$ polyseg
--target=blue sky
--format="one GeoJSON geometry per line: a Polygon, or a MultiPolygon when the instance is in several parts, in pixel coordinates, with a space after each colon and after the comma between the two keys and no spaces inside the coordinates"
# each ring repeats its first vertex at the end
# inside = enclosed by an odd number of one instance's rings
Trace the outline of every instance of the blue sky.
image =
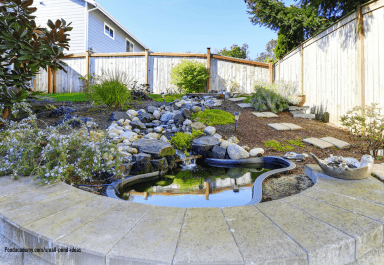
{"type": "MultiPolygon", "coordinates": [[[[265,51],[265,45],[272,39],[277,39],[277,33],[265,28],[257,26],[253,26],[248,17],[246,5],[243,0],[233,0],[229,1],[217,0],[144,0],[137,1],[122,0],[96,0],[102,6],[140,40],[151,50],[157,52],[181,52],[206,53],[206,48],[211,46],[211,52],[215,49],[229,48],[233,43],[241,46],[245,43],[249,45],[249,57],[254,60],[258,53],[265,51]]],[[[292,0],[285,0],[286,5],[295,2],[292,0]]]]}

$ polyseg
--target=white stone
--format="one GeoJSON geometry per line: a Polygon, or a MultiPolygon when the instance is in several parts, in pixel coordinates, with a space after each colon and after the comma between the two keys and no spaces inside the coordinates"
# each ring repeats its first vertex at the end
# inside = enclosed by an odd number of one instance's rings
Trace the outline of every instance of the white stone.
{"type": "Polygon", "coordinates": [[[108,132],[110,133],[108,134],[115,134],[120,135],[120,130],[119,130],[115,128],[114,128],[108,132]]]}
{"type": "Polygon", "coordinates": [[[128,146],[132,144],[131,143],[128,139],[124,139],[123,142],[123,144],[128,146]]]}
{"type": "Polygon", "coordinates": [[[136,134],[138,133],[132,132],[124,132],[119,135],[122,137],[123,137],[131,142],[132,142],[136,140],[138,135],[136,134]]]}
{"type": "Polygon", "coordinates": [[[132,130],[132,126],[128,125],[127,125],[123,128],[126,130],[132,130]]]}
{"type": "Polygon", "coordinates": [[[204,131],[206,134],[210,135],[214,135],[216,132],[216,128],[212,126],[209,126],[205,128],[204,131]]]}
{"type": "Polygon", "coordinates": [[[118,137],[114,137],[112,140],[112,142],[117,143],[119,143],[123,141],[123,139],[121,137],[117,136],[118,137]]]}
{"type": "Polygon", "coordinates": [[[238,159],[244,159],[249,157],[249,153],[244,149],[236,144],[231,144],[227,149],[228,154],[230,158],[235,160],[238,159]]]}
{"type": "Polygon", "coordinates": [[[188,119],[186,119],[183,123],[183,125],[190,126],[192,123],[192,121],[188,119]]]}
{"type": "Polygon", "coordinates": [[[225,140],[222,142],[221,143],[220,147],[227,149],[231,144],[231,142],[225,140]]]}
{"type": "Polygon", "coordinates": [[[156,109],[153,113],[153,116],[158,120],[159,120],[161,116],[161,112],[157,110],[156,109]]]}
{"type": "Polygon", "coordinates": [[[264,154],[264,152],[265,152],[263,148],[255,148],[251,150],[250,149],[249,155],[255,157],[259,155],[260,154],[264,154]]]}
{"type": "Polygon", "coordinates": [[[137,111],[133,110],[128,110],[126,113],[130,115],[132,117],[136,117],[138,115],[137,111]]]}
{"type": "Polygon", "coordinates": [[[238,144],[239,142],[239,140],[234,136],[233,136],[229,138],[228,141],[229,142],[234,144],[238,144]]]}
{"type": "Polygon", "coordinates": [[[164,135],[160,137],[160,140],[164,142],[168,142],[170,141],[166,138],[168,137],[165,137],[164,135]]]}
{"type": "Polygon", "coordinates": [[[137,117],[135,117],[131,120],[134,121],[139,121],[141,120],[137,117]]]}
{"type": "Polygon", "coordinates": [[[123,126],[124,120],[125,119],[121,119],[117,121],[117,123],[119,126],[123,126]]]}
{"type": "Polygon", "coordinates": [[[216,134],[213,135],[214,137],[220,140],[222,139],[222,136],[221,135],[216,133],[216,134]]]}
{"type": "Polygon", "coordinates": [[[143,138],[148,139],[159,139],[160,135],[156,133],[149,133],[143,138]]]}
{"type": "Polygon", "coordinates": [[[114,133],[109,133],[108,137],[109,135],[109,139],[110,137],[112,139],[119,136],[118,134],[114,133]]]}
{"type": "Polygon", "coordinates": [[[123,150],[129,153],[133,154],[137,154],[138,152],[139,151],[135,148],[131,148],[131,147],[124,146],[124,149],[123,150]]]}
{"type": "Polygon", "coordinates": [[[131,158],[132,156],[132,154],[127,152],[121,151],[119,151],[121,155],[123,155],[124,158],[131,158]]]}
{"type": "Polygon", "coordinates": [[[154,131],[157,133],[161,133],[164,129],[162,126],[158,126],[154,128],[154,131]]]}

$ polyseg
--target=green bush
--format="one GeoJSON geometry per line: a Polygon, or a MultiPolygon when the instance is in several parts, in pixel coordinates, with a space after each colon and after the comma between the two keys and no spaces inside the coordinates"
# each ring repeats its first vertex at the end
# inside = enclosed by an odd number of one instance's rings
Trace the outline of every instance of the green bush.
{"type": "Polygon", "coordinates": [[[373,103],[369,106],[364,107],[355,107],[351,110],[347,111],[347,115],[342,116],[341,119],[342,125],[347,127],[350,132],[349,139],[359,148],[361,153],[366,154],[370,154],[370,150],[373,152],[373,156],[377,157],[378,151],[384,148],[384,116],[381,108],[379,108],[377,103],[373,103]]]}
{"type": "Polygon", "coordinates": [[[199,92],[204,92],[206,87],[206,82],[210,75],[204,64],[193,60],[191,61],[186,60],[182,60],[179,64],[172,68],[171,73],[171,83],[177,86],[180,92],[190,93],[199,92]]]}
{"type": "Polygon", "coordinates": [[[170,142],[173,144],[176,149],[183,150],[188,150],[192,148],[192,143],[191,145],[192,140],[202,135],[204,133],[201,131],[192,129],[192,134],[188,134],[180,132],[177,133],[172,137],[170,142]]]}
{"type": "MultiPolygon", "coordinates": [[[[185,94],[168,94],[166,95],[165,96],[165,101],[168,102],[172,102],[176,99],[178,99],[182,98],[185,94]]],[[[162,95],[158,94],[150,94],[149,96],[154,100],[159,102],[163,102],[163,100],[162,95]]]]}
{"type": "Polygon", "coordinates": [[[262,86],[258,86],[260,87],[255,87],[256,91],[256,93],[255,93],[250,101],[251,104],[256,110],[261,112],[269,110],[270,111],[276,113],[280,112],[287,108],[288,108],[288,100],[283,97],[272,90],[270,90],[262,86]]]}
{"type": "Polygon", "coordinates": [[[192,115],[192,119],[197,118],[198,118],[199,122],[205,123],[206,124],[210,126],[215,125],[219,125],[230,124],[235,122],[235,118],[231,113],[227,112],[217,109],[207,109],[203,111],[200,111],[192,115]]]}

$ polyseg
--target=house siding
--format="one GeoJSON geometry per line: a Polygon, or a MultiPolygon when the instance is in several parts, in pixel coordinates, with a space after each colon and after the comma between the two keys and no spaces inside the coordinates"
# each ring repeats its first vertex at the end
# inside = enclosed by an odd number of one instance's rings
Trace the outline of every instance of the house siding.
{"type": "Polygon", "coordinates": [[[42,0],[42,1],[34,1],[33,6],[37,8],[37,11],[32,15],[37,16],[35,20],[37,25],[48,28],[47,23],[48,19],[50,19],[54,22],[58,19],[64,19],[68,23],[72,22],[71,26],[73,29],[69,34],[70,41],[69,44],[70,48],[68,52],[66,49],[63,53],[68,54],[84,53],[85,51],[85,7],[85,2],[82,0],[42,0]],[[41,2],[44,4],[39,4],[41,2]]]}
{"type": "Polygon", "coordinates": [[[134,52],[143,52],[145,49],[141,46],[127,34],[122,30],[113,22],[102,13],[98,10],[94,10],[96,11],[89,12],[88,23],[88,48],[92,48],[96,53],[105,53],[122,52],[126,52],[126,39],[127,39],[134,44],[134,52]],[[104,22],[114,29],[114,39],[111,38],[104,33],[104,22]]]}

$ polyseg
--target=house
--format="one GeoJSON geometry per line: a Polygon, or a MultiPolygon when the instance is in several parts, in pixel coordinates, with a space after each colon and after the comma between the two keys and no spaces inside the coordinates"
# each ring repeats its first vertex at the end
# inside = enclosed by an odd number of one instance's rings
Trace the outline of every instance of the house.
{"type": "Polygon", "coordinates": [[[82,54],[91,49],[97,53],[137,52],[143,52],[147,47],[94,0],[35,0],[33,5],[38,10],[32,15],[36,16],[36,24],[47,28],[47,22],[50,18],[53,22],[58,19],[64,19],[67,23],[72,22],[71,26],[73,29],[70,33],[69,51],[65,51],[66,54],[82,54]]]}

